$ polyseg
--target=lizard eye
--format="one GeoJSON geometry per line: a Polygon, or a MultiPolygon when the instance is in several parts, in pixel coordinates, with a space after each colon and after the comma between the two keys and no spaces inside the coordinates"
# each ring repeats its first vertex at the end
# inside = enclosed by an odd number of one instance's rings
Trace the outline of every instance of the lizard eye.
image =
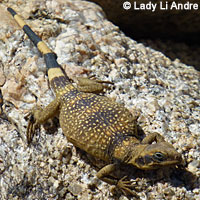
{"type": "Polygon", "coordinates": [[[165,156],[164,154],[160,152],[156,152],[153,156],[153,157],[156,161],[160,162],[164,161],[166,157],[165,156]]]}

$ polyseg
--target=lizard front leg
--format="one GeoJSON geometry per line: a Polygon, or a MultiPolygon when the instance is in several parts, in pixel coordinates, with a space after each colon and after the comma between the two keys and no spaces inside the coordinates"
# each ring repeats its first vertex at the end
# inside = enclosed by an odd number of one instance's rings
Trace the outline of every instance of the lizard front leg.
{"type": "Polygon", "coordinates": [[[158,133],[154,132],[155,133],[152,133],[148,135],[143,139],[141,143],[144,144],[152,144],[154,142],[158,143],[159,142],[165,142],[164,137],[158,133]]]}
{"type": "Polygon", "coordinates": [[[59,109],[60,101],[59,103],[58,98],[57,98],[54,100],[48,105],[43,109],[42,108],[38,106],[34,107],[28,115],[29,118],[28,123],[26,135],[27,136],[27,140],[28,144],[30,144],[35,133],[35,130],[39,125],[43,124],[49,119],[55,116],[57,113],[59,109]]]}
{"type": "Polygon", "coordinates": [[[108,183],[112,185],[114,185],[122,191],[124,195],[130,194],[134,196],[137,196],[135,192],[130,189],[133,189],[133,186],[131,181],[125,181],[126,177],[127,176],[125,176],[119,180],[113,179],[115,178],[107,177],[120,166],[118,165],[120,164],[110,164],[108,165],[107,165],[100,170],[98,171],[97,176],[97,177],[103,181],[108,183]]]}

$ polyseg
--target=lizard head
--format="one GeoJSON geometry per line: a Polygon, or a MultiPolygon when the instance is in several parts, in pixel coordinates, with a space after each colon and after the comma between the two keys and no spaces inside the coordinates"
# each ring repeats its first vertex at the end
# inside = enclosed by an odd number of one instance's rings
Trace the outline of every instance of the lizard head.
{"type": "Polygon", "coordinates": [[[182,157],[180,153],[178,153],[172,145],[166,142],[158,142],[160,143],[146,144],[141,144],[137,146],[137,153],[133,151],[132,157],[131,158],[128,163],[133,165],[140,169],[147,170],[155,169],[160,168],[164,166],[176,165],[184,163],[183,162],[182,157]]]}

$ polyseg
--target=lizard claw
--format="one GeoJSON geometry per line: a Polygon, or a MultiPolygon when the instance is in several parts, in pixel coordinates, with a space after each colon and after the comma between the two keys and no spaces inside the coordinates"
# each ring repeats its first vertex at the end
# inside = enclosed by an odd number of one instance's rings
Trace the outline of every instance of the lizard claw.
{"type": "Polygon", "coordinates": [[[35,131],[35,123],[34,116],[32,114],[28,114],[30,115],[28,122],[27,131],[26,130],[27,143],[30,144],[34,135],[35,131]]]}
{"type": "Polygon", "coordinates": [[[35,107],[24,117],[28,118],[28,124],[26,134],[27,139],[27,143],[29,144],[31,143],[36,130],[39,124],[37,120],[37,117],[38,113],[41,109],[41,108],[37,106],[35,107]]]}
{"type": "Polygon", "coordinates": [[[132,185],[132,181],[126,181],[124,180],[128,177],[126,176],[125,176],[119,180],[116,186],[116,187],[120,189],[124,195],[128,195],[137,196],[137,195],[132,189],[135,187],[132,185]]]}

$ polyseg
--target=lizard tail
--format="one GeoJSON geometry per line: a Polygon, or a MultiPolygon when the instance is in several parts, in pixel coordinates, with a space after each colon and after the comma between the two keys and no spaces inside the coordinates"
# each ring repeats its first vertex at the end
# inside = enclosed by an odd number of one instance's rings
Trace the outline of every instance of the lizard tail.
{"type": "Polygon", "coordinates": [[[60,89],[61,89],[67,85],[70,81],[69,77],[68,77],[64,74],[60,65],[58,64],[57,59],[57,55],[42,41],[40,37],[36,35],[33,31],[26,23],[12,8],[8,7],[7,9],[11,14],[18,24],[28,36],[29,38],[43,55],[45,60],[47,71],[48,69],[48,75],[49,81],[55,92],[60,89]]]}

